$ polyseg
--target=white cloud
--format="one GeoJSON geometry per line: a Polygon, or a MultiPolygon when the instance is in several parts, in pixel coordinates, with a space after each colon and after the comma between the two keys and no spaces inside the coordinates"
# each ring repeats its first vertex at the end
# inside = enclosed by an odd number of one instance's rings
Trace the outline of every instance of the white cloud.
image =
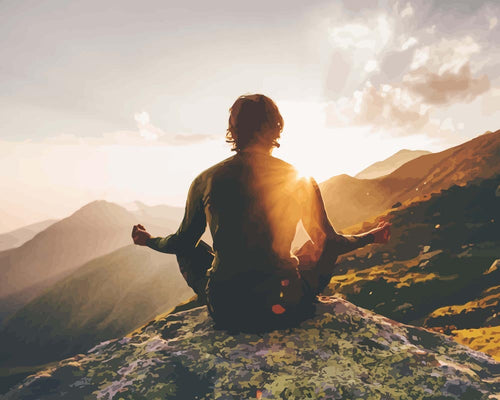
{"type": "Polygon", "coordinates": [[[366,72],[370,73],[375,71],[379,71],[379,66],[377,60],[373,59],[367,61],[364,68],[366,72]]]}
{"type": "Polygon", "coordinates": [[[414,36],[410,37],[403,42],[400,49],[404,51],[409,49],[416,45],[418,42],[418,41],[414,36]]]}
{"type": "Polygon", "coordinates": [[[436,25],[432,25],[431,27],[425,29],[425,32],[432,35],[435,33],[436,29],[436,25]]]}
{"type": "Polygon", "coordinates": [[[482,96],[481,101],[481,112],[485,115],[489,116],[500,112],[500,88],[496,87],[497,88],[492,88],[489,92],[482,96]]]}
{"type": "Polygon", "coordinates": [[[165,133],[158,128],[151,124],[150,117],[148,113],[143,111],[135,114],[134,117],[135,121],[136,121],[140,136],[147,140],[156,140],[165,133]]]}
{"type": "Polygon", "coordinates": [[[403,18],[410,17],[414,15],[414,10],[410,3],[407,3],[406,7],[401,11],[400,16],[403,18]]]}
{"type": "MultiPolygon", "coordinates": [[[[409,69],[400,82],[375,86],[368,82],[361,89],[354,91],[352,95],[330,103],[327,110],[327,122],[332,126],[368,126],[374,129],[383,129],[401,136],[423,133],[433,136],[440,135],[448,138],[452,133],[465,128],[463,124],[452,123],[451,119],[442,116],[440,120],[431,119],[431,114],[436,110],[435,105],[446,106],[462,102],[471,102],[489,89],[490,84],[487,75],[474,76],[470,67],[472,57],[480,52],[481,46],[469,36],[459,39],[443,39],[418,49],[414,53],[409,69]]],[[[418,40],[413,36],[404,41],[405,46],[414,46],[418,40]]],[[[370,64],[365,64],[365,71],[373,70],[378,61],[374,59],[370,64]]]]}
{"type": "Polygon", "coordinates": [[[362,49],[370,51],[373,54],[378,54],[389,42],[392,36],[393,31],[391,23],[386,15],[380,15],[373,19],[361,22],[354,22],[331,28],[329,33],[331,42],[336,48],[347,49],[362,49]]]}
{"type": "Polygon", "coordinates": [[[498,18],[495,16],[494,16],[489,19],[489,30],[491,30],[495,28],[498,22],[498,18]]]}
{"type": "Polygon", "coordinates": [[[422,105],[411,96],[405,88],[395,87],[388,84],[382,85],[377,88],[368,82],[363,89],[355,91],[351,98],[343,98],[335,102],[330,103],[327,110],[327,121],[329,125],[338,126],[347,126],[351,125],[381,127],[401,136],[417,134],[428,121],[428,108],[422,105]]]}
{"type": "Polygon", "coordinates": [[[413,71],[423,66],[439,73],[450,70],[454,72],[458,72],[464,64],[468,63],[473,55],[479,53],[481,49],[480,45],[470,36],[459,39],[442,39],[438,42],[427,46],[422,47],[416,50],[410,67],[413,71]]]}
{"type": "Polygon", "coordinates": [[[150,123],[150,118],[148,113],[144,111],[137,113],[134,116],[135,121],[139,124],[141,125],[145,125],[150,123]]]}
{"type": "Polygon", "coordinates": [[[436,43],[417,49],[414,54],[409,73],[404,76],[403,85],[420,98],[422,102],[430,104],[446,104],[458,101],[471,101],[475,98],[489,89],[489,78],[485,75],[474,77],[471,71],[471,60],[474,55],[480,52],[481,47],[472,37],[467,36],[461,39],[442,39],[436,43]]]}
{"type": "Polygon", "coordinates": [[[209,134],[179,134],[167,133],[152,124],[149,114],[145,110],[134,114],[134,119],[137,126],[137,131],[121,131],[105,132],[98,136],[77,136],[73,134],[64,133],[44,139],[45,143],[64,145],[96,145],[100,146],[113,145],[150,146],[157,146],[161,145],[178,146],[187,145],[214,139],[216,136],[209,134]]]}

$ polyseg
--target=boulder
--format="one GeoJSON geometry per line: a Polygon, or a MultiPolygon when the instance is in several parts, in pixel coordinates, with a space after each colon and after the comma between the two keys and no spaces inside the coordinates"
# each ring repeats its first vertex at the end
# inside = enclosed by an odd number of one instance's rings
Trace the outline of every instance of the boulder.
{"type": "Polygon", "coordinates": [[[335,297],[321,297],[314,318],[304,321],[297,327],[260,334],[229,334],[215,329],[205,306],[159,317],[125,337],[104,342],[83,354],[61,361],[57,365],[27,378],[7,393],[5,399],[97,398],[102,399],[350,399],[376,398],[395,399],[489,399],[500,395],[500,365],[488,356],[457,343],[447,336],[393,321],[335,297]]]}

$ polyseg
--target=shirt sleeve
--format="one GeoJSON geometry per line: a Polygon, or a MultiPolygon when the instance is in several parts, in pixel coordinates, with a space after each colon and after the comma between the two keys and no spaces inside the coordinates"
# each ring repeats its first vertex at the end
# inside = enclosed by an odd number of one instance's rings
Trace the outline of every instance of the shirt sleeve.
{"type": "Polygon", "coordinates": [[[206,218],[203,203],[203,195],[204,187],[202,179],[198,176],[192,183],[189,190],[183,219],[178,230],[174,233],[165,237],[155,237],[147,240],[146,245],[153,249],[164,253],[177,254],[182,254],[191,251],[196,245],[200,239],[206,228],[206,218]]]}
{"type": "Polygon", "coordinates": [[[314,179],[308,178],[303,181],[304,188],[302,192],[305,196],[303,206],[302,221],[306,230],[315,246],[318,253],[322,252],[327,240],[329,246],[335,246],[337,254],[340,255],[364,246],[374,241],[374,234],[348,235],[343,235],[336,232],[328,218],[319,187],[314,179]]]}

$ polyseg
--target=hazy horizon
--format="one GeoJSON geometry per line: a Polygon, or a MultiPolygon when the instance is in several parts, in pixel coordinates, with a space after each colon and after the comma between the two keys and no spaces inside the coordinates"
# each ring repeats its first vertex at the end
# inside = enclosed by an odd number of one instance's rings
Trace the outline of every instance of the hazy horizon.
{"type": "Polygon", "coordinates": [[[224,140],[229,108],[241,93],[262,92],[275,100],[286,121],[280,147],[273,153],[320,181],[341,173],[354,174],[402,149],[440,151],[500,127],[500,53],[500,5],[496,2],[383,1],[375,5],[368,1],[258,2],[242,5],[224,0],[206,4],[188,0],[180,7],[172,3],[156,1],[65,2],[60,0],[47,3],[5,1],[0,4],[0,41],[4,54],[0,77],[0,175],[2,195],[0,203],[0,231],[4,232],[45,219],[65,217],[90,201],[101,199],[123,204],[138,200],[150,205],[163,204],[183,207],[190,181],[203,170],[232,154],[224,140]]]}

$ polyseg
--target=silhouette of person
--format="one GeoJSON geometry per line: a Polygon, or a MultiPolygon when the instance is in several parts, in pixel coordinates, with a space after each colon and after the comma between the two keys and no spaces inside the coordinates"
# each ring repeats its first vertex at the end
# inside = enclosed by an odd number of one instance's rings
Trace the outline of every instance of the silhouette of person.
{"type": "Polygon", "coordinates": [[[276,104],[263,94],[241,95],[231,107],[226,139],[236,154],[211,167],[196,177],[190,186],[183,220],[177,232],[165,237],[152,237],[141,224],[133,226],[132,236],[135,244],[148,246],[160,252],[176,254],[180,269],[188,284],[208,308],[217,328],[238,331],[261,331],[293,325],[313,315],[316,296],[324,289],[330,280],[338,256],[370,243],[388,242],[390,226],[387,222],[366,233],[350,236],[337,234],[327,216],[319,188],[314,179],[301,177],[293,166],[272,156],[273,149],[279,146],[278,140],[283,129],[284,122],[276,104]],[[292,254],[291,247],[299,220],[303,224],[310,238],[298,251],[292,254]],[[213,239],[213,249],[200,239],[208,223],[213,239]]]}

